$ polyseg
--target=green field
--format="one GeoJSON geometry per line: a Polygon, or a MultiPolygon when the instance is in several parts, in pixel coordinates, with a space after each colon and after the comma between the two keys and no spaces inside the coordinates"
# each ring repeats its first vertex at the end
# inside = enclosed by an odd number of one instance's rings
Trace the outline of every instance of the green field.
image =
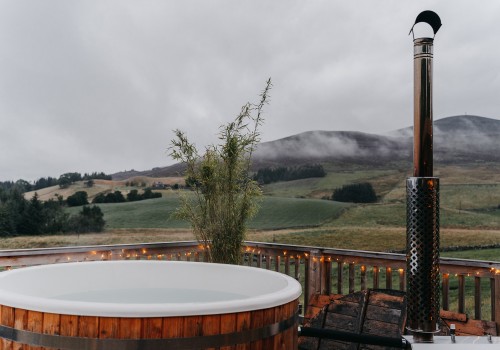
{"type": "MultiPolygon", "coordinates": [[[[250,229],[276,229],[319,226],[332,221],[340,215],[342,211],[351,206],[351,204],[320,200],[271,197],[263,197],[258,214],[249,222],[250,229]]],[[[125,228],[189,228],[189,223],[175,219],[172,215],[175,211],[179,204],[179,196],[172,194],[162,198],[142,201],[99,205],[103,212],[106,223],[106,228],[112,229],[125,228]]],[[[68,212],[73,213],[77,212],[79,208],[70,208],[68,212]]]]}

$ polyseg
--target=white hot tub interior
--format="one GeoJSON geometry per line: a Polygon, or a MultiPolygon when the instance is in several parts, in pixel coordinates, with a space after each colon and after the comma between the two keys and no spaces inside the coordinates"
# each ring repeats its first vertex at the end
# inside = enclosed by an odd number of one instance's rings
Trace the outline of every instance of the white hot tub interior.
{"type": "Polygon", "coordinates": [[[0,301],[6,305],[38,311],[88,315],[133,317],[164,316],[179,316],[246,311],[261,308],[271,307],[294,300],[301,294],[300,284],[291,277],[268,270],[241,266],[188,262],[154,261],[105,261],[57,264],[18,269],[0,274],[0,301]]]}

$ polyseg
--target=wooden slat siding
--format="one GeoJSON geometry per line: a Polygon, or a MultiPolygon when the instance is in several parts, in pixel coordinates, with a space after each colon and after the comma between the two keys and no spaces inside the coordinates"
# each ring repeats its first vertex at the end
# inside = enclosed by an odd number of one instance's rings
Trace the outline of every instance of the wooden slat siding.
{"type": "Polygon", "coordinates": [[[349,293],[353,293],[355,289],[355,264],[353,263],[349,263],[349,293]]]}
{"type": "Polygon", "coordinates": [[[120,339],[137,339],[141,338],[142,328],[142,318],[119,318],[118,321],[119,326],[118,329],[118,333],[116,337],[120,339]]]}
{"type": "MultiPolygon", "coordinates": [[[[186,316],[188,317],[184,317],[183,324],[183,336],[186,337],[190,337],[201,336],[202,334],[202,326],[203,316],[186,316]]],[[[160,336],[156,337],[155,335],[155,339],[161,337],[161,329],[160,331],[160,336]]]]}
{"type": "Polygon", "coordinates": [[[406,288],[405,283],[406,283],[405,276],[405,270],[401,268],[402,269],[398,269],[399,275],[399,290],[401,291],[405,291],[406,288]]]}
{"type": "MultiPolygon", "coordinates": [[[[297,350],[297,347],[295,346],[296,340],[294,342],[294,330],[297,330],[298,325],[294,325],[283,332],[283,350],[297,350]]],[[[294,315],[297,308],[297,301],[292,301],[285,305],[284,306],[284,316],[283,320],[288,319],[294,315]]]]}
{"type": "MultiPolygon", "coordinates": [[[[28,314],[28,323],[27,330],[36,333],[40,333],[42,332],[43,322],[43,313],[35,311],[30,311],[29,309],[28,314]]],[[[42,348],[40,347],[31,346],[27,349],[34,350],[42,350],[42,348]]]]}
{"type": "Polygon", "coordinates": [[[47,313],[43,313],[42,322],[42,333],[46,334],[55,335],[60,335],[60,329],[61,315],[59,314],[47,313]]]}
{"type": "Polygon", "coordinates": [[[290,259],[289,255],[285,255],[284,260],[284,272],[286,275],[290,275],[290,259]]]}
{"type": "MultiPolygon", "coordinates": [[[[1,306],[0,315],[0,324],[1,324],[8,327],[14,327],[15,323],[15,312],[14,308],[3,305],[1,306]]],[[[14,342],[1,338],[1,349],[4,350],[12,350],[14,342]]]]}
{"type": "Polygon", "coordinates": [[[162,319],[162,338],[179,338],[183,337],[183,333],[184,317],[165,317],[163,318],[162,319]]]}
{"type": "MultiPolygon", "coordinates": [[[[220,332],[222,334],[227,334],[234,333],[236,330],[236,317],[237,317],[235,313],[230,313],[232,314],[225,314],[221,315],[221,319],[220,332]]],[[[232,345],[234,346],[228,346],[220,347],[220,350],[234,350],[236,346],[232,345]]]]}
{"type": "Polygon", "coordinates": [[[379,287],[379,267],[377,266],[373,266],[373,289],[378,289],[379,287]]]}
{"type": "MultiPolygon", "coordinates": [[[[280,350],[288,350],[284,348],[284,341],[283,337],[284,337],[283,333],[280,333],[274,336],[273,348],[271,349],[280,350]]],[[[284,319],[286,318],[285,305],[280,305],[282,306],[275,307],[275,317],[274,322],[280,322],[284,319]]],[[[239,349],[237,348],[237,350],[241,350],[239,349]]]]}
{"type": "Polygon", "coordinates": [[[281,256],[280,255],[276,255],[275,258],[275,270],[276,272],[280,272],[281,258],[281,256]]]}
{"type": "MultiPolygon", "coordinates": [[[[291,338],[293,333],[292,330],[293,326],[282,332],[282,348],[283,350],[287,350],[292,349],[292,340],[291,338]]],[[[293,307],[292,303],[288,303],[284,305],[283,306],[283,315],[282,320],[289,319],[293,314],[293,312],[291,311],[293,307]]]]}
{"type": "MultiPolygon", "coordinates": [[[[260,328],[264,326],[264,311],[262,310],[255,310],[257,311],[252,311],[251,315],[250,326],[251,329],[256,329],[260,328]]],[[[252,342],[251,342],[250,346],[250,350],[265,350],[263,347],[263,339],[252,342]]]]}
{"type": "Polygon", "coordinates": [[[386,289],[392,289],[392,268],[390,267],[386,267],[386,289]]]}
{"type": "Polygon", "coordinates": [[[442,309],[446,311],[450,310],[449,309],[449,274],[443,274],[442,277],[442,309]]]}
{"type": "Polygon", "coordinates": [[[160,338],[162,337],[163,327],[163,319],[159,317],[153,317],[149,318],[143,318],[142,320],[141,331],[141,338],[147,339],[150,338],[160,338]]]}
{"type": "MultiPolygon", "coordinates": [[[[263,321],[265,325],[272,324],[275,322],[275,308],[270,308],[262,310],[264,311],[263,317],[263,321]]],[[[274,344],[274,337],[269,337],[262,340],[262,346],[264,350],[271,349],[273,348],[274,344]]],[[[223,350],[222,347],[221,350],[223,350]]]]}
{"type": "MultiPolygon", "coordinates": [[[[298,350],[298,329],[297,324],[290,328],[292,333],[291,336],[292,341],[291,345],[291,349],[296,350],[298,350]]],[[[291,315],[295,315],[298,311],[299,307],[299,300],[297,300],[292,303],[290,303],[291,313],[291,315]]]]}
{"type": "Polygon", "coordinates": [[[100,317],[99,322],[99,338],[105,339],[110,338],[118,338],[119,334],[119,319],[115,317],[100,317]]]}
{"type": "MultiPolygon", "coordinates": [[[[237,314],[236,319],[236,331],[242,331],[250,329],[251,316],[251,312],[241,312],[237,314]]],[[[237,350],[250,350],[250,344],[246,343],[247,344],[237,344],[235,348],[237,350]]]]}
{"type": "Polygon", "coordinates": [[[360,282],[361,290],[366,290],[366,266],[364,265],[363,264],[360,268],[360,282]]]}
{"type": "Polygon", "coordinates": [[[337,294],[343,294],[343,263],[342,261],[338,261],[337,264],[337,294]]]}
{"type": "MultiPolygon", "coordinates": [[[[221,316],[219,315],[204,315],[202,321],[202,336],[216,335],[220,334],[221,316]]],[[[215,350],[219,349],[214,347],[212,348],[208,348],[205,350],[215,350]]]]}
{"type": "Polygon", "coordinates": [[[97,338],[99,333],[99,318],[94,316],[79,316],[78,329],[78,336],[80,337],[97,338]]]}
{"type": "Polygon", "coordinates": [[[47,313],[43,313],[42,328],[42,333],[54,335],[59,335],[60,333],[60,327],[61,315],[59,314],[47,313]]]}
{"type": "MultiPolygon", "coordinates": [[[[26,330],[28,325],[28,311],[23,309],[16,308],[14,312],[14,326],[13,326],[15,329],[26,330]]],[[[20,343],[16,343],[12,346],[13,350],[29,350],[29,346],[28,345],[24,345],[20,343]]],[[[1,344],[0,347],[1,349],[1,344]]]]}
{"type": "Polygon", "coordinates": [[[482,319],[481,306],[481,278],[475,275],[474,280],[475,287],[474,292],[474,308],[475,312],[474,313],[474,317],[477,321],[482,319]]]}
{"type": "Polygon", "coordinates": [[[465,280],[464,275],[460,274],[459,276],[458,274],[458,312],[460,313],[464,313],[465,311],[465,280]]]}

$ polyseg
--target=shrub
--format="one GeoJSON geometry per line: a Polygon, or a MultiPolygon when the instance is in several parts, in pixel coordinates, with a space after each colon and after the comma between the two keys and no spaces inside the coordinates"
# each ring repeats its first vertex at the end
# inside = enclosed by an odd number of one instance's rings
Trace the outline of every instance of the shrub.
{"type": "Polygon", "coordinates": [[[74,194],[67,197],[66,202],[69,207],[85,205],[89,204],[88,201],[88,196],[87,192],[83,191],[78,191],[74,193],[74,194]]]}
{"type": "Polygon", "coordinates": [[[187,166],[186,175],[186,186],[191,186],[194,195],[184,194],[181,198],[181,205],[177,212],[177,217],[189,220],[196,238],[202,243],[209,253],[209,260],[213,262],[237,264],[241,263],[241,250],[246,231],[246,223],[257,211],[256,199],[261,193],[258,184],[250,178],[249,172],[252,153],[259,140],[258,128],[262,122],[261,114],[268,97],[271,82],[268,80],[259,104],[246,104],[235,120],[221,127],[219,137],[221,144],[208,147],[203,155],[199,155],[197,149],[180,130],[175,130],[176,139],[171,142],[170,154],[175,160],[183,162],[187,166]]]}

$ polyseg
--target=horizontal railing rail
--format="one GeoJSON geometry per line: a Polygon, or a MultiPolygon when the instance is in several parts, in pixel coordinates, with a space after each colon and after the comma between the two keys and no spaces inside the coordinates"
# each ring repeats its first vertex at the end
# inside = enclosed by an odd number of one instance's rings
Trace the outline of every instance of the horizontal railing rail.
{"type": "MultiPolygon", "coordinates": [[[[275,270],[293,276],[302,283],[305,305],[313,294],[344,294],[372,287],[405,290],[406,263],[404,254],[349,250],[307,246],[302,246],[257,242],[245,242],[243,257],[246,265],[275,270]]],[[[82,261],[136,259],[208,261],[202,245],[195,241],[173,242],[106,245],[43,248],[33,249],[0,250],[0,268],[6,269],[34,265],[82,261]]],[[[449,311],[452,299],[457,312],[463,313],[467,310],[473,310],[473,319],[482,319],[485,314],[500,327],[500,262],[471,260],[448,258],[440,258],[440,264],[442,295],[442,308],[449,311]]]]}

